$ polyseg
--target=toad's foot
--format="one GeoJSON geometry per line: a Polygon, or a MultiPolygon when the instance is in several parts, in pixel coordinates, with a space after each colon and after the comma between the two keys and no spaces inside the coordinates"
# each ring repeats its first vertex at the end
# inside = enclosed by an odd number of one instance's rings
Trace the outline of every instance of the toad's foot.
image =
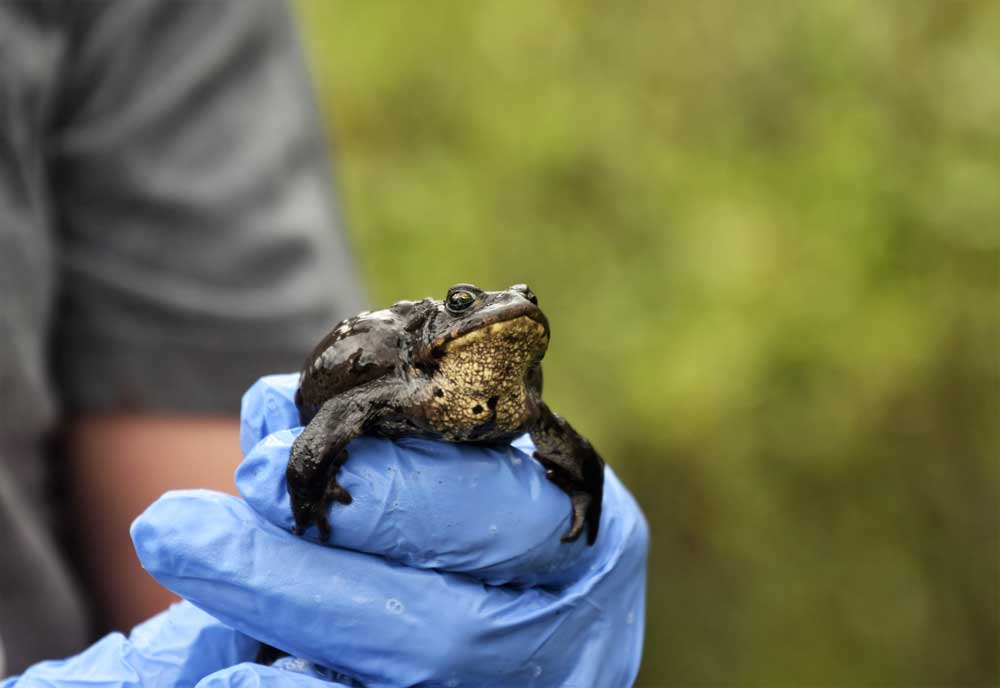
{"type": "Polygon", "coordinates": [[[301,535],[312,523],[318,527],[321,541],[329,540],[330,530],[327,514],[333,502],[351,504],[351,495],[337,482],[336,475],[347,458],[346,445],[361,433],[363,424],[367,417],[364,404],[356,403],[352,395],[346,394],[328,400],[308,423],[292,444],[285,477],[295,523],[295,533],[301,535]]]}
{"type": "Polygon", "coordinates": [[[289,492],[295,525],[293,532],[297,535],[301,535],[312,525],[316,525],[319,532],[319,538],[321,542],[328,542],[331,532],[327,515],[331,505],[335,503],[346,505],[352,503],[353,499],[350,494],[336,479],[336,472],[347,459],[347,451],[340,452],[336,459],[331,466],[333,475],[329,479],[322,494],[318,495],[307,492],[303,492],[290,488],[289,492]]]}
{"type": "Polygon", "coordinates": [[[604,462],[588,440],[577,433],[567,421],[552,412],[544,402],[540,404],[539,418],[530,433],[536,448],[534,456],[545,468],[547,477],[570,497],[572,507],[570,528],[562,538],[563,542],[571,542],[578,538],[583,528],[587,527],[587,544],[592,545],[596,540],[600,524],[603,493],[604,471],[604,462]]]}
{"type": "Polygon", "coordinates": [[[544,455],[536,451],[533,456],[546,468],[546,477],[570,497],[571,505],[570,527],[561,538],[561,542],[572,542],[578,539],[585,526],[589,526],[587,540],[588,545],[592,545],[596,539],[600,514],[600,504],[595,505],[595,501],[593,496],[581,488],[580,484],[564,469],[544,455]]]}

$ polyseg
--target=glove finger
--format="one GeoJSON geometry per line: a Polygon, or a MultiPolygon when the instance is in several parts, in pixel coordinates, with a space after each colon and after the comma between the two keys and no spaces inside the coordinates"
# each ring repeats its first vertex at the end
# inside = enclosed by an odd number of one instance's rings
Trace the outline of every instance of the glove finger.
{"type": "Polygon", "coordinates": [[[259,379],[243,396],[241,404],[241,416],[240,443],[242,452],[245,457],[255,445],[268,435],[277,431],[295,427],[300,424],[298,412],[294,400],[299,378],[297,373],[265,376],[259,379]]]}
{"type": "MultiPolygon", "coordinates": [[[[348,446],[349,458],[336,475],[339,482],[354,498],[350,505],[332,504],[329,514],[332,531],[330,545],[386,557],[409,566],[466,573],[492,585],[515,583],[526,585],[557,584],[576,577],[580,567],[595,557],[594,548],[586,546],[584,537],[573,543],[562,543],[560,537],[569,527],[571,508],[568,496],[546,479],[543,467],[532,458],[533,447],[526,436],[508,447],[478,447],[410,438],[393,441],[362,436],[348,446]]],[[[236,472],[236,485],[247,502],[266,519],[290,532],[293,522],[285,478],[288,455],[298,430],[276,432],[255,446],[236,472]]],[[[317,542],[318,537],[314,527],[305,536],[317,542]]]]}
{"type": "Polygon", "coordinates": [[[302,660],[293,659],[282,667],[276,666],[265,666],[253,663],[244,663],[221,670],[205,678],[197,684],[197,688],[351,688],[351,684],[337,681],[330,681],[322,669],[302,660]]]}
{"type": "Polygon", "coordinates": [[[14,685],[20,688],[36,686],[74,688],[92,688],[95,684],[105,687],[132,687],[149,686],[154,676],[159,686],[193,687],[204,676],[232,664],[253,659],[259,646],[258,642],[231,628],[189,603],[183,602],[173,606],[136,627],[127,638],[120,633],[109,634],[80,654],[63,660],[45,661],[30,667],[14,685]]]}

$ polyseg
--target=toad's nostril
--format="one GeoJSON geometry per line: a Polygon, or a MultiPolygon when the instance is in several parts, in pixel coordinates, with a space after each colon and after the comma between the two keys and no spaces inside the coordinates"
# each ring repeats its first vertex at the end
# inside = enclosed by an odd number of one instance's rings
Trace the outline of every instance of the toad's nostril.
{"type": "Polygon", "coordinates": [[[519,292],[532,303],[536,305],[538,304],[537,298],[528,286],[529,285],[521,283],[511,286],[509,290],[519,292]]]}

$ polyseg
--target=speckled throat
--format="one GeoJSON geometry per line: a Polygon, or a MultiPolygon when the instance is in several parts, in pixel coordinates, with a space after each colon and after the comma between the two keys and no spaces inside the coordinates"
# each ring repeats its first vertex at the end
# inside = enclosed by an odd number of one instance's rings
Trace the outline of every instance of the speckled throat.
{"type": "Polygon", "coordinates": [[[483,440],[506,435],[522,427],[536,411],[537,394],[529,391],[527,381],[529,370],[540,361],[548,346],[548,337],[544,326],[530,317],[520,316],[513,319],[490,324],[449,341],[437,361],[438,366],[433,378],[433,394],[427,418],[438,432],[451,441],[483,440]]]}

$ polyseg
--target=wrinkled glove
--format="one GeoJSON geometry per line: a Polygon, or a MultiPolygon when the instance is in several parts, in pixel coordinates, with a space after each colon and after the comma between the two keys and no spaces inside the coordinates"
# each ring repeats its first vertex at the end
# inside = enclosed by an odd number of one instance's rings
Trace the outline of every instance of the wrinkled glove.
{"type": "Polygon", "coordinates": [[[182,602],[136,627],[127,638],[120,633],[109,634],[82,653],[68,659],[41,662],[31,667],[23,674],[0,682],[0,688],[187,688],[194,686],[209,688],[240,688],[252,686],[268,686],[274,688],[350,688],[351,684],[338,682],[339,677],[303,661],[284,658],[271,667],[253,663],[259,647],[258,642],[230,628],[187,602],[182,602]]]}
{"type": "Polygon", "coordinates": [[[246,663],[207,676],[204,685],[251,685],[330,680],[376,688],[394,686],[628,686],[636,676],[641,655],[648,528],[634,500],[608,469],[599,539],[593,547],[558,540],[569,524],[570,508],[565,494],[547,481],[526,437],[505,448],[482,448],[405,438],[394,442],[365,436],[349,445],[350,459],[339,471],[339,481],[354,497],[352,504],[332,506],[333,534],[327,546],[317,543],[314,529],[304,538],[291,535],[292,519],[283,477],[290,448],[300,429],[293,400],[297,378],[291,375],[263,378],[244,396],[241,441],[246,458],[236,473],[237,484],[246,501],[207,491],[168,492],[133,524],[132,535],[141,560],[157,580],[238,632],[272,645],[301,660],[285,658],[269,668],[246,663]]]}

